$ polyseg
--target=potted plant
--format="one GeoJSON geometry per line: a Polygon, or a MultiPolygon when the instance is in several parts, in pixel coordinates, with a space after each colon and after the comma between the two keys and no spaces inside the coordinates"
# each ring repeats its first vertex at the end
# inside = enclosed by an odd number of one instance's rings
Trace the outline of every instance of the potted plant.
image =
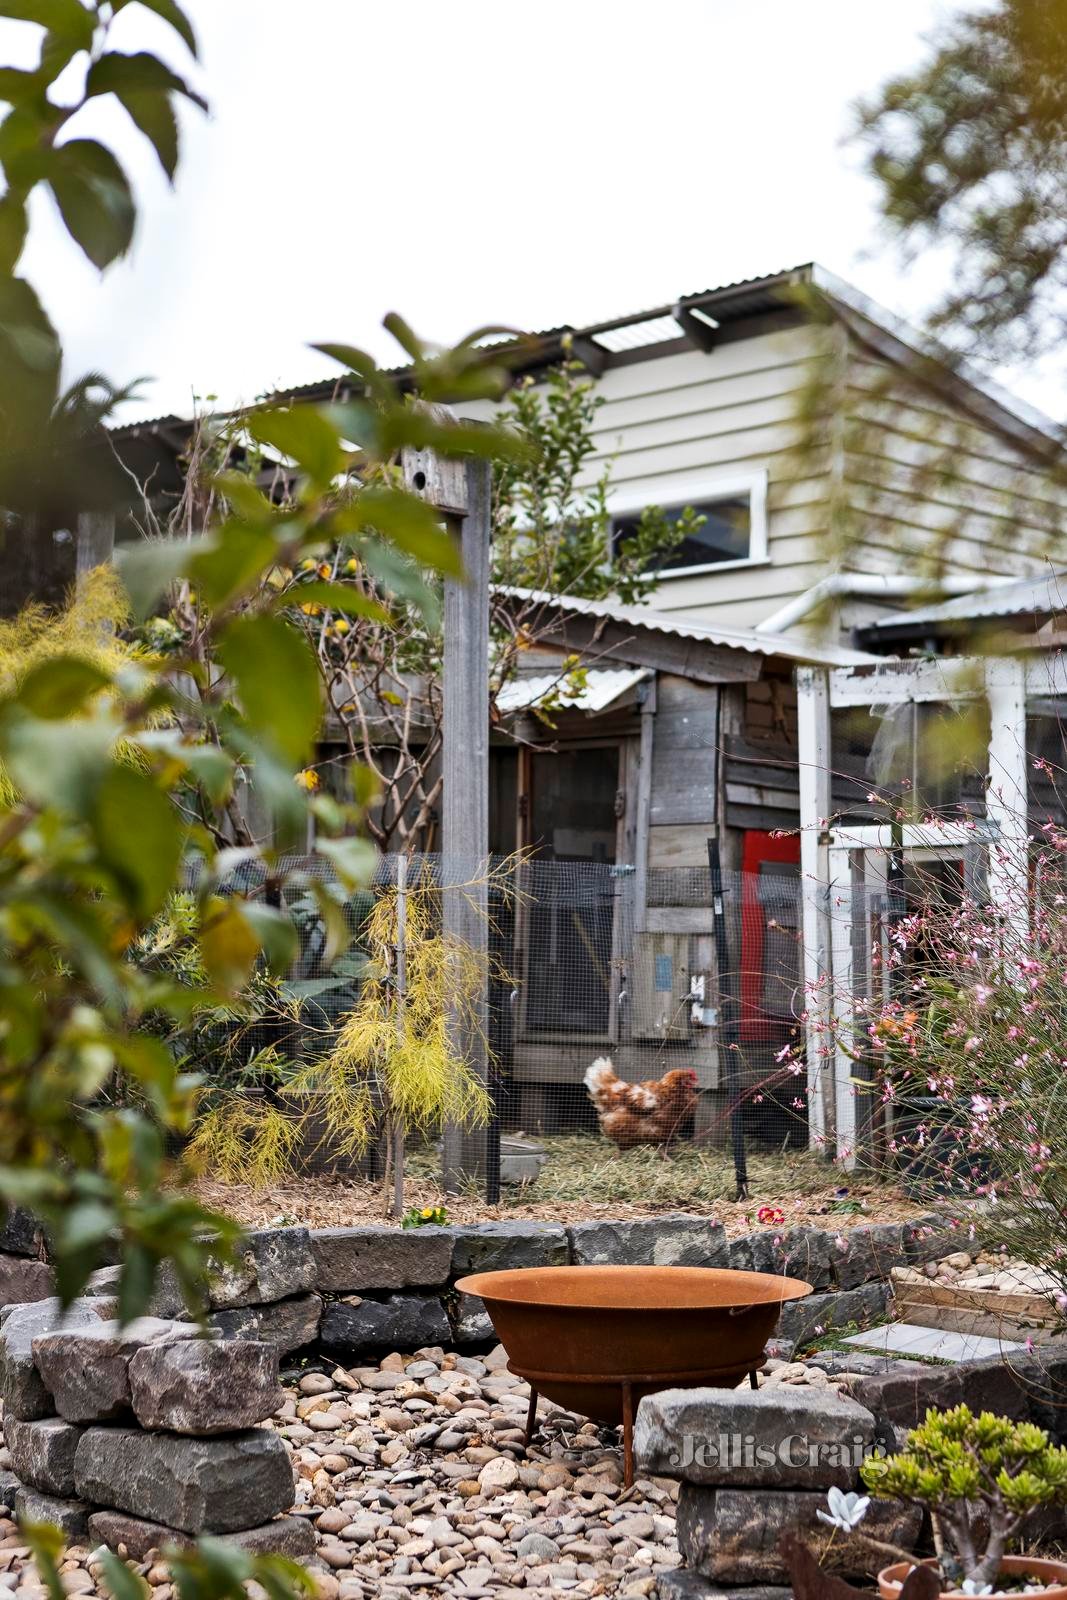
{"type": "MultiPolygon", "coordinates": [[[[896,1455],[868,1458],[861,1468],[862,1483],[876,1496],[919,1506],[931,1514],[936,1555],[929,1564],[940,1574],[942,1600],[962,1600],[966,1597],[1039,1593],[1047,1600],[1067,1600],[1067,1562],[1005,1554],[1009,1541],[1021,1530],[1029,1514],[1039,1507],[1067,1503],[1067,1450],[1054,1445],[1040,1427],[985,1413],[976,1416],[964,1405],[945,1412],[929,1411],[922,1425],[908,1433],[906,1448],[896,1455]]],[[[917,1562],[905,1553],[867,1539],[871,1547],[900,1557],[877,1574],[881,1600],[900,1600],[903,1583],[917,1562]]],[[[828,1513],[818,1513],[823,1520],[848,1531],[859,1528],[870,1498],[831,1491],[828,1513]]]]}

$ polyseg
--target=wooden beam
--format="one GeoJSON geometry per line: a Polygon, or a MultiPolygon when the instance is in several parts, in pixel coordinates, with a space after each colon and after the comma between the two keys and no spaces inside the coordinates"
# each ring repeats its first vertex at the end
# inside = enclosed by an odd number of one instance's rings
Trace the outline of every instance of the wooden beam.
{"type": "Polygon", "coordinates": [[[990,716],[986,811],[988,820],[996,825],[997,835],[989,844],[989,892],[991,904],[999,909],[1006,920],[1013,949],[1023,949],[1029,930],[1028,843],[1028,771],[1026,737],[1026,667],[1019,657],[987,660],[985,674],[990,716]]]}
{"type": "Polygon", "coordinates": [[[829,676],[829,695],[831,707],[887,705],[897,703],[951,701],[983,698],[985,694],[983,663],[977,659],[960,657],[918,661],[911,663],[894,660],[884,668],[839,668],[831,670],[829,676]]]}
{"type": "Polygon", "coordinates": [[[855,891],[853,881],[852,846],[844,845],[828,850],[828,889],[830,926],[831,1008],[833,1019],[833,1101],[836,1160],[849,1171],[855,1166],[857,1126],[855,1088],[852,1081],[855,1069],[854,923],[856,905],[863,905],[863,897],[855,891]]]}
{"type": "Polygon", "coordinates": [[[826,1056],[830,1010],[830,932],[829,928],[827,828],[831,805],[830,701],[826,671],[802,666],[796,672],[799,797],[801,832],[801,852],[804,1008],[806,1018],[806,1051],[810,1147],[827,1152],[828,1130],[826,1083],[826,1056]]]}
{"type": "Polygon", "coordinates": [[[706,313],[688,306],[683,302],[679,302],[672,310],[672,317],[697,349],[707,353],[714,349],[718,341],[719,325],[706,313]]]}
{"type": "Polygon", "coordinates": [[[82,512],[77,515],[76,540],[76,574],[79,578],[96,567],[108,563],[113,556],[115,539],[115,515],[110,512],[82,512]]]}
{"type": "Polygon", "coordinates": [[[657,683],[653,680],[648,684],[642,704],[637,776],[637,796],[635,810],[635,837],[634,930],[641,931],[644,927],[647,910],[647,884],[653,765],[655,718],[657,703],[657,683]]]}
{"type": "Polygon", "coordinates": [[[597,344],[593,338],[582,335],[574,335],[570,340],[570,346],[573,356],[582,363],[593,376],[598,377],[607,369],[610,353],[604,346],[597,344]]]}
{"type": "Polygon", "coordinates": [[[562,616],[545,627],[534,624],[540,643],[557,642],[568,650],[597,657],[593,665],[619,663],[650,667],[701,682],[713,684],[755,681],[760,677],[764,658],[760,653],[723,647],[675,635],[661,634],[612,621],[581,616],[562,616]]]}
{"type": "MultiPolygon", "coordinates": [[[[463,497],[465,515],[449,517],[460,545],[462,576],[445,580],[443,625],[442,810],[442,842],[443,930],[446,938],[462,943],[484,961],[488,951],[488,928],[489,658],[488,606],[491,484],[489,462],[472,459],[465,464],[462,489],[452,473],[444,474],[427,461],[424,482],[453,502],[463,497]]],[[[487,1028],[488,990],[483,982],[481,993],[450,1012],[449,1025],[454,1046],[477,1078],[488,1084],[487,1028]]],[[[448,1124],[443,1134],[443,1178],[446,1191],[457,1192],[466,1176],[486,1175],[487,1135],[448,1124]]]]}

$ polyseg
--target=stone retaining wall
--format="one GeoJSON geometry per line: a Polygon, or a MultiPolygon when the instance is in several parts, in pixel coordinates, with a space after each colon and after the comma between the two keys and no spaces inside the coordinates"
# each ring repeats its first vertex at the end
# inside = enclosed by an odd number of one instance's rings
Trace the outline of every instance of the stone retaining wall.
{"type": "MultiPolygon", "coordinates": [[[[958,1247],[960,1234],[935,1214],[911,1222],[854,1227],[846,1231],[768,1228],[729,1240],[721,1223],[699,1216],[675,1215],[643,1219],[591,1221],[570,1225],[522,1220],[404,1230],[384,1224],[324,1229],[289,1227],[254,1230],[247,1235],[239,1265],[218,1274],[210,1294],[210,1320],[225,1338],[266,1340],[285,1353],[314,1344],[345,1358],[366,1352],[440,1344],[475,1346],[494,1339],[482,1301],[455,1290],[456,1280],[475,1272],[538,1266],[614,1264],[725,1267],[798,1276],[814,1285],[814,1295],[784,1307],[778,1337],[794,1344],[850,1323],[867,1324],[885,1312],[889,1271],[895,1265],[926,1262],[958,1247]]],[[[0,1304],[41,1300],[54,1291],[41,1236],[26,1215],[14,1212],[0,1235],[0,1304]]],[[[164,1277],[151,1310],[163,1318],[184,1313],[176,1282],[164,1277]]],[[[92,1275],[88,1295],[113,1296],[119,1268],[106,1268],[92,1275]]]]}
{"type": "Polygon", "coordinates": [[[315,1545],[310,1523],[286,1515],[294,1501],[294,1470],[280,1435],[256,1426],[275,1411],[280,1401],[277,1348],[269,1343],[205,1338],[197,1324],[146,1316],[123,1326],[98,1314],[112,1308],[101,1297],[77,1300],[65,1313],[55,1297],[11,1308],[0,1333],[0,1391],[5,1445],[18,1486],[13,1508],[24,1520],[54,1522],[69,1541],[158,1548],[206,1533],[231,1535],[253,1548],[309,1557],[315,1545]]]}

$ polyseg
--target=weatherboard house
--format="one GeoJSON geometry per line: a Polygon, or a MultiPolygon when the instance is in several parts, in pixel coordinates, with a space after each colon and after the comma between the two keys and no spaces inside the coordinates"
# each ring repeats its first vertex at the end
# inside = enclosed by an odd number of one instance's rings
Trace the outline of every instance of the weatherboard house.
{"type": "MultiPolygon", "coordinates": [[[[999,840],[989,871],[1008,871],[1028,827],[1027,739],[1054,740],[1061,687],[1051,566],[1063,541],[1060,438],[1048,419],[932,355],[919,338],[847,285],[811,265],[674,299],[650,310],[580,328],[560,327],[523,342],[515,372],[535,378],[567,356],[585,363],[601,397],[590,483],[611,460],[610,510],[620,531],[646,506],[700,510],[704,524],[671,555],[642,606],[543,596],[537,640],[503,697],[491,752],[491,848],[504,854],[523,846],[550,860],[593,863],[626,880],[634,966],[647,975],[644,1032],[656,1026],[656,973],[670,972],[669,987],[701,977],[707,1018],[715,1018],[716,928],[706,877],[709,839],[752,901],[735,934],[741,1029],[776,1050],[802,1010],[804,986],[853,961],[858,943],[850,919],[832,916],[831,873],[877,884],[880,816],[867,796],[904,790],[984,823],[999,840]],[[988,707],[988,771],[925,771],[926,734],[976,695],[988,707]],[[573,652],[588,666],[582,687],[546,725],[533,714],[539,694],[573,652]],[[799,886],[792,928],[763,913],[758,883],[790,877],[799,886]],[[772,935],[793,949],[794,981],[772,978],[766,945],[772,935]],[[986,654],[977,673],[965,658],[982,617],[986,654]],[[813,409],[812,372],[825,375],[813,409]]],[[[527,1123],[553,1084],[578,1084],[592,1054],[610,1047],[625,1073],[639,1068],[616,1007],[571,1010],[549,988],[541,1021],[524,1011],[513,1042],[514,1075],[530,1086],[527,1123]]],[[[810,1040],[806,1110],[813,1137],[835,1138],[846,1154],[857,1137],[848,1063],[810,1040]]],[[[178,487],[189,424],[174,416],[115,430],[111,439],[133,474],[164,492],[178,487]]],[[[713,1100],[721,1081],[719,1031],[695,1019],[670,1024],[713,1100]]],[[[73,546],[83,563],[100,555],[99,523],[88,519],[73,546]]],[[[294,404],[336,396],[335,383],[290,391],[294,404]]],[[[897,847],[929,853],[935,845],[911,835],[897,847]]]]}

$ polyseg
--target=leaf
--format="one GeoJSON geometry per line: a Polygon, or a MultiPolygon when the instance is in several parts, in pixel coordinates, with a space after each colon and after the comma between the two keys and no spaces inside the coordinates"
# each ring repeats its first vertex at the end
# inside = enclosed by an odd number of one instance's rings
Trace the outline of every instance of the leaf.
{"type": "Polygon", "coordinates": [[[458,545],[443,525],[440,514],[417,497],[402,490],[374,487],[363,490],[350,508],[357,522],[387,537],[400,549],[425,565],[452,576],[462,576],[462,564],[458,545]]]}
{"type": "Polygon", "coordinates": [[[97,1246],[109,1236],[115,1224],[113,1209],[97,1199],[88,1198],[77,1202],[65,1210],[58,1232],[60,1247],[65,1251],[76,1252],[97,1246]]]}
{"type": "Polygon", "coordinates": [[[150,1251],[142,1244],[132,1241],[127,1243],[123,1256],[118,1299],[118,1320],[125,1325],[146,1312],[150,1302],[156,1278],[157,1263],[150,1251]]]}
{"type": "Polygon", "coordinates": [[[336,838],[319,838],[316,842],[316,851],[330,862],[345,888],[350,892],[368,883],[372,877],[376,855],[375,850],[368,840],[350,836],[336,838]]]}
{"type": "Polygon", "coordinates": [[[127,546],[116,551],[115,562],[127,594],[134,619],[141,622],[152,613],[169,585],[186,572],[196,552],[202,548],[204,541],[192,539],[168,539],[127,546]]]}
{"type": "Polygon", "coordinates": [[[232,758],[214,743],[194,743],[187,740],[175,728],[147,729],[138,735],[135,743],[151,756],[160,755],[176,763],[187,771],[193,780],[202,784],[209,798],[216,804],[221,804],[230,792],[234,774],[234,764],[232,758]]]}
{"type": "Polygon", "coordinates": [[[252,524],[266,526],[273,523],[277,516],[276,509],[248,476],[233,470],[216,474],[215,483],[221,490],[234,512],[252,524]]]}
{"type": "Polygon", "coordinates": [[[80,0],[3,0],[2,15],[7,19],[36,23],[53,32],[66,33],[80,37],[84,42],[83,47],[87,49],[92,42],[95,19],[93,12],[87,10],[80,0]]]}
{"type": "Polygon", "coordinates": [[[383,326],[398,342],[413,362],[421,361],[425,354],[423,346],[407,322],[399,313],[389,311],[383,319],[383,326]]]}
{"type": "Polygon", "coordinates": [[[42,80],[38,72],[12,67],[0,67],[0,99],[10,104],[14,105],[26,100],[38,99],[42,93],[42,80]]]}
{"type": "Polygon", "coordinates": [[[94,265],[102,270],[128,250],[133,236],[135,209],[128,181],[121,167],[111,152],[95,140],[75,139],[53,149],[47,170],[47,178],[68,231],[94,265]]]}
{"type": "Polygon", "coordinates": [[[219,528],[192,553],[187,565],[187,575],[194,580],[202,599],[211,607],[223,605],[254,586],[266,568],[276,560],[277,546],[272,533],[263,527],[251,527],[247,523],[228,521],[219,528]]]}
{"type": "Polygon", "coordinates": [[[51,1600],[66,1600],[66,1593],[58,1571],[57,1562],[63,1552],[65,1540],[60,1529],[49,1523],[20,1520],[20,1531],[33,1556],[38,1573],[51,1600]]]}
{"type": "Polygon", "coordinates": [[[370,572],[398,598],[405,599],[418,608],[428,631],[436,631],[440,625],[440,597],[416,564],[400,554],[396,548],[379,540],[368,540],[361,548],[361,556],[370,572]]]}
{"type": "Polygon", "coordinates": [[[344,467],[344,456],[336,427],[314,406],[304,404],[270,409],[251,413],[246,422],[247,430],[259,443],[270,446],[295,463],[318,485],[327,487],[344,467]]]}
{"type": "MultiPolygon", "coordinates": [[[[0,199],[0,272],[12,273],[24,247],[27,230],[27,216],[25,204],[9,192],[0,199]]],[[[0,85],[0,96],[4,92],[0,85]]]]}
{"type": "Polygon", "coordinates": [[[183,832],[177,812],[168,798],[149,777],[132,767],[114,765],[99,784],[92,816],[92,824],[101,858],[120,884],[128,907],[142,920],[150,918],[159,911],[173,887],[181,857],[183,832]]]}
{"type": "Polygon", "coordinates": [[[262,615],[241,617],[229,625],[220,639],[219,655],[225,669],[236,684],[246,720],[260,741],[273,749],[294,769],[302,767],[310,754],[321,720],[321,684],[315,658],[302,635],[277,617],[262,615]]]}
{"type": "Polygon", "coordinates": [[[204,965],[214,985],[224,993],[233,994],[245,986],[260,950],[259,941],[243,913],[243,903],[238,900],[211,897],[201,924],[200,945],[204,965]]]}
{"type": "Polygon", "coordinates": [[[277,976],[284,976],[294,960],[298,950],[298,939],[296,929],[287,913],[262,902],[247,901],[242,904],[243,913],[257,940],[271,972],[277,976]]]}
{"type": "Polygon", "coordinates": [[[89,699],[111,682],[109,676],[94,664],[76,656],[64,655],[47,660],[31,670],[20,686],[17,697],[18,703],[33,716],[48,720],[67,717],[81,711],[89,699]]]}
{"type": "Polygon", "coordinates": [[[147,51],[128,54],[117,52],[107,52],[94,61],[86,77],[86,93],[90,97],[106,94],[148,93],[165,94],[171,92],[180,93],[206,111],[208,103],[182,78],[157,57],[147,51]]]}
{"type": "Polygon", "coordinates": [[[150,1592],[146,1579],[134,1571],[130,1566],[111,1551],[105,1549],[100,1551],[98,1556],[102,1569],[103,1581],[114,1600],[145,1600],[150,1592]]]}
{"type": "Polygon", "coordinates": [[[98,786],[109,766],[116,732],[113,722],[100,716],[74,721],[35,718],[17,706],[10,706],[0,722],[0,750],[11,777],[25,798],[43,807],[55,806],[76,816],[86,816],[98,786]]]}
{"type": "Polygon", "coordinates": [[[282,606],[311,603],[347,615],[354,615],[388,625],[392,621],[390,613],[382,604],[353,587],[337,582],[319,580],[301,584],[278,597],[278,604],[282,606]]]}
{"type": "Polygon", "coordinates": [[[198,56],[198,47],[195,33],[186,13],[176,0],[115,0],[113,8],[116,13],[130,3],[138,3],[158,16],[172,27],[180,36],[194,57],[198,56]]]}
{"type": "Polygon", "coordinates": [[[132,121],[151,143],[168,178],[173,181],[179,159],[179,126],[173,106],[167,95],[130,92],[116,94],[132,121]]]}
{"type": "Polygon", "coordinates": [[[357,374],[368,382],[379,375],[379,370],[373,356],[357,347],[342,343],[320,343],[311,345],[312,349],[329,357],[357,374]]]}

